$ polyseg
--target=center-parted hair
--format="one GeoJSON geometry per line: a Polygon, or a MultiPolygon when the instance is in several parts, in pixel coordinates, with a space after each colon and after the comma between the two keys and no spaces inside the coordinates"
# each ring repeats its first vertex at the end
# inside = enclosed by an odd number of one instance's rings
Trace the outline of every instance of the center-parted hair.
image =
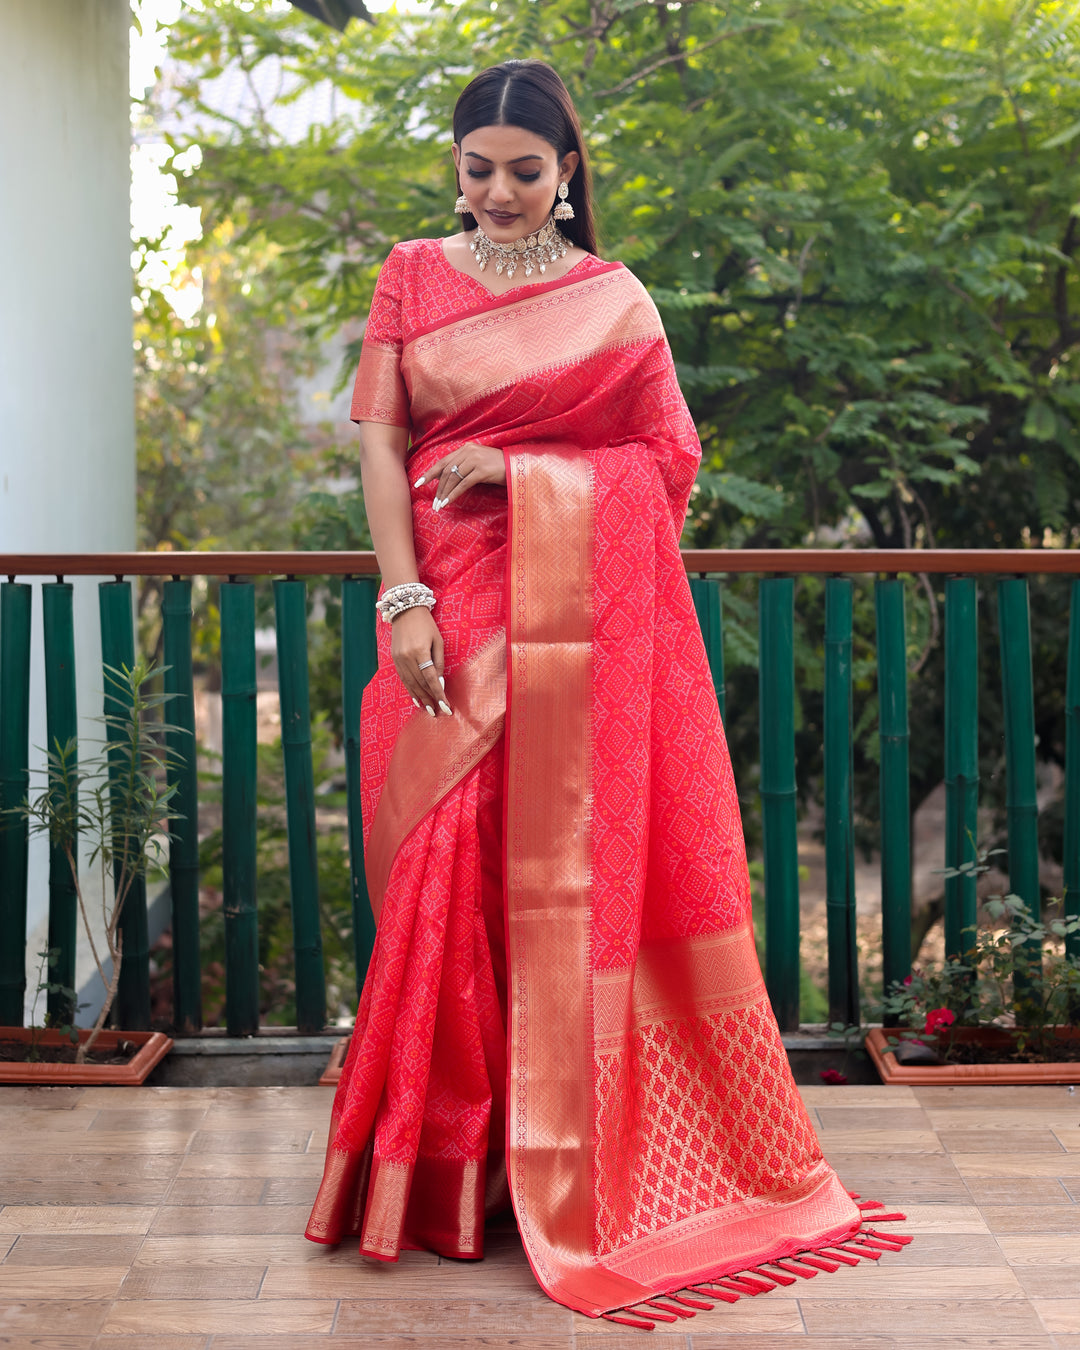
{"type": "MultiPolygon", "coordinates": [[[[458,98],[453,115],[453,137],[458,146],[469,133],[486,126],[511,125],[536,134],[553,146],[560,161],[571,151],[576,151],[580,162],[568,184],[568,200],[574,211],[574,220],[559,222],[559,228],[569,241],[593,254],[597,253],[590,175],[578,114],[565,84],[551,67],[538,59],[511,60],[483,70],[469,83],[458,98]]],[[[470,213],[462,217],[464,228],[475,229],[477,222],[470,213]]]]}

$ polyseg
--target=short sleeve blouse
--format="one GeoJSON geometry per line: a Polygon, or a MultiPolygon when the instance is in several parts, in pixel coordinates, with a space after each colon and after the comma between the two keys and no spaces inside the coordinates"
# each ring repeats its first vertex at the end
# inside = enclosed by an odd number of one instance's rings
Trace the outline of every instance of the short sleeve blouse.
{"type": "Polygon", "coordinates": [[[363,339],[361,356],[356,375],[350,416],[353,421],[380,422],[408,428],[410,424],[408,393],[401,372],[402,322],[403,250],[399,244],[392,249],[379,274],[363,339]]]}

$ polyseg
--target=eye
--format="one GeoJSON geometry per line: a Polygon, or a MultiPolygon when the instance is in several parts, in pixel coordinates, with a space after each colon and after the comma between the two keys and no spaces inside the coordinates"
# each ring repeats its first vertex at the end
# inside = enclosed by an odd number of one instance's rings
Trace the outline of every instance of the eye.
{"type": "Polygon", "coordinates": [[[474,179],[480,179],[488,177],[490,171],[477,171],[470,168],[467,171],[467,176],[474,179]]]}
{"type": "Polygon", "coordinates": [[[538,180],[541,176],[539,171],[531,174],[525,174],[523,173],[518,175],[519,179],[524,182],[533,182],[538,180]]]}

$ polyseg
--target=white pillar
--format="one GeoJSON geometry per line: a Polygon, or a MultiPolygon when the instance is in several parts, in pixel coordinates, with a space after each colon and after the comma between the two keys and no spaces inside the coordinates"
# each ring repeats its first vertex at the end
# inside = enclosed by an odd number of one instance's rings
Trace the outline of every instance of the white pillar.
{"type": "MultiPolygon", "coordinates": [[[[130,244],[130,130],[128,58],[129,0],[0,0],[0,373],[0,552],[93,552],[131,549],[135,538],[135,472],[130,244]]],[[[101,713],[102,685],[95,581],[75,582],[76,658],[81,737],[97,737],[101,729],[86,720],[101,713]]],[[[28,980],[46,934],[47,874],[44,844],[39,840],[32,853],[28,931],[28,980]]],[[[31,725],[32,746],[45,744],[40,589],[35,585],[31,725]]],[[[77,984],[90,974],[89,953],[79,946],[77,984]]]]}

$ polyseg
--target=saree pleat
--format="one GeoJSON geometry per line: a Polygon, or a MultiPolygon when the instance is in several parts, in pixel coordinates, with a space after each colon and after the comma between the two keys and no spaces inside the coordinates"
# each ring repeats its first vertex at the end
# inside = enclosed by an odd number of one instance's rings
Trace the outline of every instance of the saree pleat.
{"type": "Polygon", "coordinates": [[[410,1245],[464,1257],[483,1255],[483,1219],[510,1198],[533,1272],[551,1297],[591,1317],[852,1236],[862,1215],[824,1159],[791,1075],[757,964],[739,808],[725,739],[678,542],[700,451],[654,306],[627,269],[590,260],[558,281],[441,308],[431,298],[438,240],[396,247],[372,316],[393,312],[401,337],[395,349],[386,325],[358,378],[354,415],[391,421],[407,408],[412,431],[411,482],[447,450],[473,437],[505,451],[507,490],[476,489],[437,515],[430,508],[433,485],[412,489],[419,575],[435,589],[454,718],[417,724],[380,636],[380,671],[364,696],[364,812],[378,936],[332,1118],[327,1167],[307,1235],[324,1242],[359,1235],[362,1253],[390,1260],[410,1245]]]}

